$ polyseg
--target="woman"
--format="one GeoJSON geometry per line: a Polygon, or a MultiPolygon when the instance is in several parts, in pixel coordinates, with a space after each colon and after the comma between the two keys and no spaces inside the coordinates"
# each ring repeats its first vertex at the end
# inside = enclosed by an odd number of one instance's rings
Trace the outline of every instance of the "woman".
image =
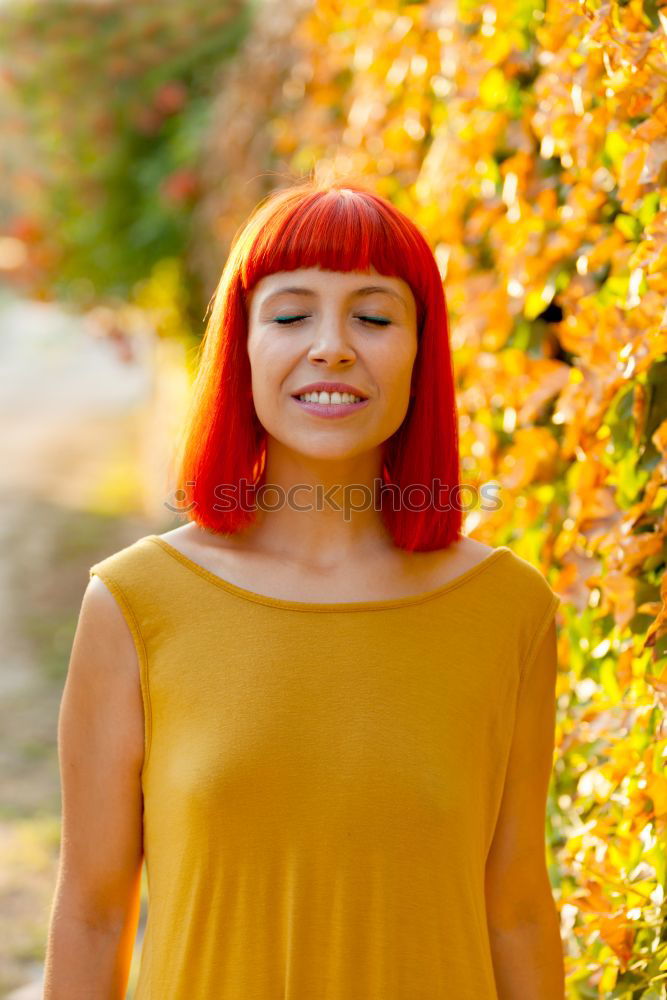
{"type": "Polygon", "coordinates": [[[418,228],[391,204],[357,184],[318,184],[310,180],[266,198],[234,240],[203,339],[198,375],[180,448],[178,508],[188,519],[174,530],[144,537],[92,567],[76,633],[59,723],[63,802],[63,848],[49,937],[46,1000],[123,997],[137,924],[142,859],[147,865],[149,905],[136,1000],[561,1000],[563,969],[557,917],[545,864],[544,817],[554,741],[557,597],[537,569],[504,546],[494,549],[462,536],[456,415],[445,300],[435,259],[418,228]]]}

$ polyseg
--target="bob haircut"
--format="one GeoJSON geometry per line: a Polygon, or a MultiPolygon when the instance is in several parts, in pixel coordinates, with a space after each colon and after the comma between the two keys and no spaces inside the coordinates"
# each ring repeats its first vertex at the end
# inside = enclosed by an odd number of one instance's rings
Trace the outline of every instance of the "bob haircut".
{"type": "Polygon", "coordinates": [[[412,221],[387,200],[356,182],[308,180],[271,193],[258,204],[244,226],[235,233],[227,261],[207,311],[209,319],[197,352],[198,369],[176,456],[176,502],[189,504],[182,512],[203,528],[220,534],[235,534],[255,518],[256,505],[244,502],[242,481],[252,496],[265,484],[266,432],[259,422],[252,400],[250,363],[246,347],[248,324],[246,295],[260,279],[271,273],[313,267],[338,271],[370,271],[371,264],[381,275],[401,277],[411,288],[416,301],[418,346],[413,369],[410,401],[403,423],[382,445],[380,514],[397,547],[410,551],[443,549],[460,536],[458,424],[446,302],[436,260],[424,236],[412,221]],[[225,495],[230,487],[242,500],[230,503],[225,495]]]}

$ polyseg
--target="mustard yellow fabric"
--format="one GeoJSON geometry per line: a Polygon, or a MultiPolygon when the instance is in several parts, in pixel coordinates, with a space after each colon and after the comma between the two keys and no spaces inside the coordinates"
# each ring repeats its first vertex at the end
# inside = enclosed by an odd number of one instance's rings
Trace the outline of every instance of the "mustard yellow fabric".
{"type": "Polygon", "coordinates": [[[537,569],[503,545],[454,581],[426,593],[399,599],[327,604],[275,599],[237,586],[198,566],[158,535],[148,535],[90,567],[114,594],[133,636],[138,653],[145,718],[144,845],[149,903],[136,1000],[497,1000],[485,913],[484,866],[499,808],[514,728],[532,707],[523,701],[520,680],[531,668],[545,669],[544,656],[535,656],[560,600],[537,569]]]}

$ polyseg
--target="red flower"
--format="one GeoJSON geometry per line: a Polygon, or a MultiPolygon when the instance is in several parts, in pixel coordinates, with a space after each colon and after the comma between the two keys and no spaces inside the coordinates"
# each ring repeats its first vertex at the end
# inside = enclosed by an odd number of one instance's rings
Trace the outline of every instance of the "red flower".
{"type": "Polygon", "coordinates": [[[174,202],[183,202],[188,201],[195,197],[199,192],[200,187],[198,175],[191,168],[183,168],[175,171],[166,178],[162,185],[162,193],[170,200],[174,202]]]}
{"type": "Polygon", "coordinates": [[[187,89],[183,84],[178,81],[170,81],[159,88],[154,96],[153,102],[155,107],[161,112],[167,114],[172,114],[182,109],[187,99],[187,89]]]}

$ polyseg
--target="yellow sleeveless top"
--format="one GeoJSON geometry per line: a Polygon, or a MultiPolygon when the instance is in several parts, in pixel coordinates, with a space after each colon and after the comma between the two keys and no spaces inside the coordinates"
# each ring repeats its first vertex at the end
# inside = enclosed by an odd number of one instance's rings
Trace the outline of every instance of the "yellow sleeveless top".
{"type": "Polygon", "coordinates": [[[145,756],[141,776],[144,800],[144,852],[149,900],[135,1000],[497,1000],[485,911],[484,868],[500,803],[516,712],[522,710],[520,678],[528,670],[560,600],[537,569],[503,545],[456,579],[424,594],[395,599],[329,604],[276,599],[241,588],[200,567],[157,535],[148,535],[90,567],[114,594],[135,640],[139,662],[145,724],[145,756]]]}

